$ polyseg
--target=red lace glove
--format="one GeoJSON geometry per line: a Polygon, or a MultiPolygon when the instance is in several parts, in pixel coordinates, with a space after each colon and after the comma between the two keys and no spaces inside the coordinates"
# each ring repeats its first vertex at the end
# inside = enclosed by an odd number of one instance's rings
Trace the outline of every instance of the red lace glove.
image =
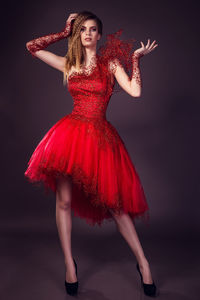
{"type": "Polygon", "coordinates": [[[136,82],[140,87],[141,85],[141,79],[140,72],[139,63],[139,59],[143,56],[145,55],[140,53],[134,52],[132,56],[132,64],[133,62],[132,74],[131,78],[135,78],[136,82]]]}
{"type": "Polygon", "coordinates": [[[66,22],[66,26],[65,27],[62,31],[58,33],[54,33],[37,38],[30,41],[26,43],[26,46],[27,50],[31,53],[33,57],[36,57],[35,54],[36,51],[44,49],[49,45],[69,36],[71,31],[71,22],[66,22]]]}

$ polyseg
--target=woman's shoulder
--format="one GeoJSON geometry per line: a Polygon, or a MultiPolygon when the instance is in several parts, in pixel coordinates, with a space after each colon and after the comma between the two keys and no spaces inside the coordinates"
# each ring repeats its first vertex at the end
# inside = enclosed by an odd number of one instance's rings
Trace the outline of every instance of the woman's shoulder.
{"type": "Polygon", "coordinates": [[[103,64],[107,65],[109,70],[113,71],[118,64],[124,67],[127,71],[131,69],[132,65],[132,50],[134,43],[136,40],[134,38],[128,39],[121,38],[122,33],[124,29],[120,29],[114,33],[106,34],[105,41],[100,47],[97,52],[100,60],[103,64]]]}

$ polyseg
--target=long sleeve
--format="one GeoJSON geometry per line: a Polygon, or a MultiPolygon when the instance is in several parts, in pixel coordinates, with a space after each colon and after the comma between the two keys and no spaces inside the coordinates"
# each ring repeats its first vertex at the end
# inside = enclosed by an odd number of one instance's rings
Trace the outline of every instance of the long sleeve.
{"type": "Polygon", "coordinates": [[[57,33],[53,33],[37,38],[30,41],[26,43],[26,47],[28,51],[32,54],[33,57],[36,57],[35,54],[36,51],[44,49],[49,45],[54,43],[62,39],[66,38],[70,35],[71,29],[71,22],[67,22],[65,27],[62,31],[57,33]]]}

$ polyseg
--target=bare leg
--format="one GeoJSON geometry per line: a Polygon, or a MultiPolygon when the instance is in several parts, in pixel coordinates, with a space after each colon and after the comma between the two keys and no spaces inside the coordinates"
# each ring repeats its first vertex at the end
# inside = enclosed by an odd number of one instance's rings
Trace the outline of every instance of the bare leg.
{"type": "Polygon", "coordinates": [[[120,215],[115,214],[112,209],[111,211],[110,209],[111,214],[112,214],[116,224],[119,231],[127,242],[135,255],[139,265],[143,278],[143,282],[149,284],[153,282],[150,269],[149,264],[145,256],[134,225],[131,218],[128,214],[122,212],[120,215]]]}
{"type": "Polygon", "coordinates": [[[59,179],[57,182],[56,199],[56,222],[59,236],[64,256],[66,269],[66,278],[65,278],[67,282],[73,282],[77,281],[71,248],[71,232],[72,228],[71,207],[71,188],[72,188],[70,179],[62,178],[64,179],[59,179]]]}

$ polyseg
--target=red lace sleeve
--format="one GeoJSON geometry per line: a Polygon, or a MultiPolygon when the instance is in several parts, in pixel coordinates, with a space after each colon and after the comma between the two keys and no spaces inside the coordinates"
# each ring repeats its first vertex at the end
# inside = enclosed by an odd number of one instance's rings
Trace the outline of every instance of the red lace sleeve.
{"type": "Polygon", "coordinates": [[[54,43],[62,39],[66,38],[70,35],[72,26],[71,23],[72,22],[67,22],[65,27],[62,31],[57,33],[53,33],[37,38],[30,41],[26,43],[26,47],[29,52],[31,53],[33,58],[36,58],[35,53],[36,51],[45,49],[49,45],[54,43]]]}
{"type": "MultiPolygon", "coordinates": [[[[124,68],[130,78],[132,74],[133,63],[132,56],[132,50],[134,43],[136,40],[134,38],[128,39],[120,39],[120,37],[123,31],[123,29],[119,29],[118,31],[112,34],[107,34],[106,37],[106,42],[99,48],[98,53],[100,60],[107,68],[107,70],[114,73],[116,69],[117,63],[118,63],[124,68]]],[[[114,88],[113,93],[118,92],[122,90],[122,89],[117,83],[117,87],[114,88]]]]}

